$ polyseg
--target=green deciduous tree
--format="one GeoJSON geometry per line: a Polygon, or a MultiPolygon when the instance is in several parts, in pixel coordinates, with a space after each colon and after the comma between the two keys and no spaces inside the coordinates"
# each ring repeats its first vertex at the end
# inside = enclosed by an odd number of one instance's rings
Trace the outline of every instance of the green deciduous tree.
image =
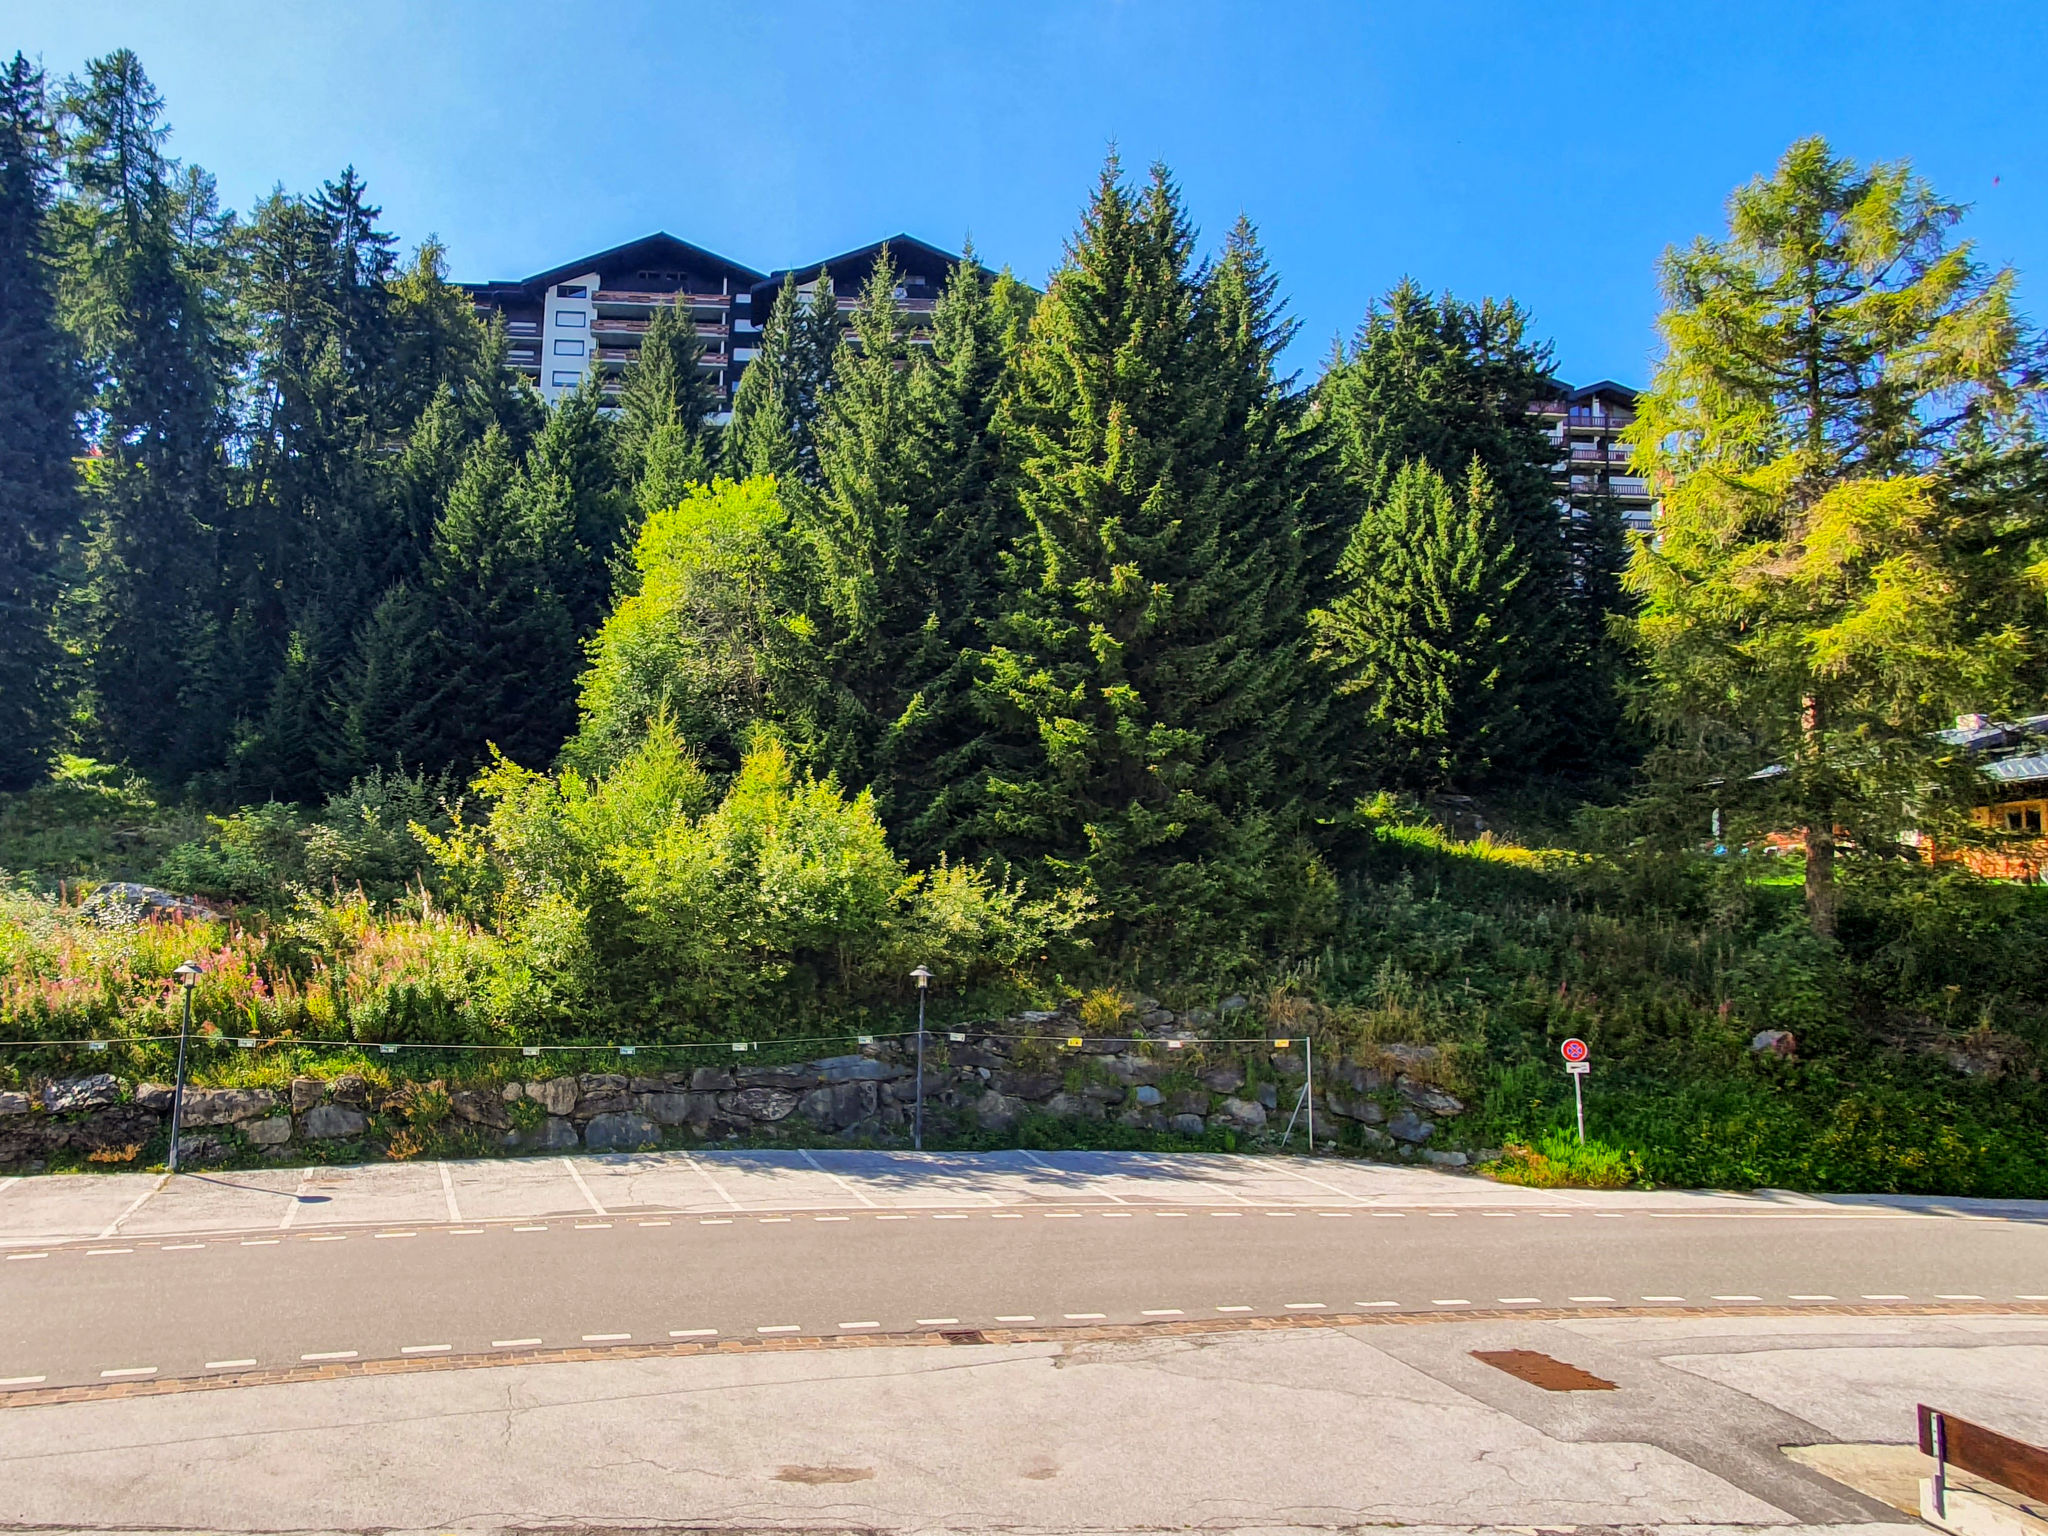
{"type": "Polygon", "coordinates": [[[1528,661],[1528,639],[1514,629],[1521,607],[1514,601],[1527,571],[1499,513],[1491,480],[1475,457],[1462,487],[1455,491],[1428,463],[1412,461],[1395,474],[1383,497],[1360,521],[1340,566],[1340,596],[1312,617],[1322,656],[1335,673],[1339,692],[1355,702],[1361,730],[1351,744],[1356,780],[1423,790],[1465,788],[1488,777],[1495,755],[1520,743],[1516,684],[1528,661]]]}
{"type": "Polygon", "coordinates": [[[1934,829],[1971,797],[1970,772],[1931,734],[1956,709],[2001,708],[2038,648],[2038,597],[2022,594],[2041,495],[2029,414],[2029,342],[2012,310],[2012,273],[1985,271],[1951,234],[1963,210],[1942,200],[1902,162],[1860,167],[1813,138],[1792,145],[1774,172],[1733,194],[1726,240],[1700,240],[1665,257],[1664,357],[1628,436],[1639,463],[1664,486],[1658,541],[1637,547],[1627,580],[1644,605],[1634,633],[1653,678],[1646,704],[1664,733],[1656,776],[1702,835],[1710,799],[1728,812],[1731,834],[1790,824],[1805,828],[1807,909],[1816,933],[1833,933],[1838,828],[1865,854],[1883,855],[1911,823],[1934,829]]]}
{"type": "Polygon", "coordinates": [[[59,684],[62,656],[52,633],[63,555],[77,532],[81,504],[73,458],[81,451],[74,415],[81,402],[70,344],[57,323],[48,225],[53,194],[55,141],[43,76],[18,53],[0,72],[0,357],[7,361],[0,369],[0,789],[20,789],[38,778],[64,730],[65,704],[59,684]]]}

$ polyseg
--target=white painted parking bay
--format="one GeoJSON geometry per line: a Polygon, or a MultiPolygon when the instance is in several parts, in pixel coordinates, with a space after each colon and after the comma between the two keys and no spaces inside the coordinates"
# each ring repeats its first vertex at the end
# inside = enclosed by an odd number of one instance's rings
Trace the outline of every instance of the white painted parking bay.
{"type": "Polygon", "coordinates": [[[1104,1215],[1173,1210],[1370,1217],[1465,1212],[1586,1221],[1627,1214],[1683,1219],[1910,1221],[1959,1214],[2037,1222],[2048,1216],[2048,1202],[1929,1201],[1905,1197],[1816,1197],[1767,1192],[1752,1195],[1670,1191],[1530,1190],[1432,1169],[1307,1157],[1091,1152],[920,1153],[849,1149],[732,1149],[201,1172],[168,1179],[159,1174],[23,1176],[0,1185],[0,1249],[108,1238],[158,1240],[180,1234],[277,1232],[312,1228],[403,1227],[657,1214],[711,1218],[741,1213],[927,1214],[934,1218],[1069,1209],[1104,1215]]]}

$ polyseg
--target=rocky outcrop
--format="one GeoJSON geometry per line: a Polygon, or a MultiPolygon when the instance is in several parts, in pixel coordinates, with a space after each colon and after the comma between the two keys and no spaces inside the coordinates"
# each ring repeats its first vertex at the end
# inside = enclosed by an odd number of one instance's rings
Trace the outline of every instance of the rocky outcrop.
{"type": "Polygon", "coordinates": [[[225,916],[220,908],[203,898],[178,894],[150,886],[124,882],[108,882],[97,887],[81,904],[82,911],[106,926],[120,926],[148,920],[213,920],[225,916]]]}

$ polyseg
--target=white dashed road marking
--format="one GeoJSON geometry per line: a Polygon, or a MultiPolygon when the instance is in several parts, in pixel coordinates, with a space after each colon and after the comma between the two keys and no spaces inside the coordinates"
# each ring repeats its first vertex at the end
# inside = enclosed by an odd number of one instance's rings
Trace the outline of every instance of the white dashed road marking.
{"type": "Polygon", "coordinates": [[[448,1343],[406,1346],[401,1347],[400,1353],[404,1355],[412,1355],[449,1352],[453,1349],[448,1343]]]}
{"type": "Polygon", "coordinates": [[[353,1350],[305,1353],[300,1356],[302,1361],[311,1362],[346,1360],[357,1358],[358,1352],[353,1350]]]}
{"type": "Polygon", "coordinates": [[[756,1328],[757,1333],[765,1334],[790,1333],[799,1331],[800,1325],[794,1324],[787,1325],[761,1325],[756,1328]]]}
{"type": "Polygon", "coordinates": [[[104,1379],[147,1376],[156,1374],[158,1368],[154,1366],[121,1368],[103,1370],[99,1375],[104,1379]]]}
{"type": "Polygon", "coordinates": [[[540,1345],[543,1341],[538,1338],[492,1340],[492,1347],[499,1348],[532,1347],[540,1345]]]}
{"type": "Polygon", "coordinates": [[[36,1385],[47,1381],[46,1376],[39,1375],[7,1378],[0,1378],[0,1388],[36,1385]]]}
{"type": "Polygon", "coordinates": [[[251,1368],[258,1364],[254,1358],[207,1361],[205,1367],[209,1370],[217,1370],[251,1368]]]}
{"type": "Polygon", "coordinates": [[[921,1318],[916,1320],[918,1326],[924,1327],[957,1325],[960,1320],[956,1317],[947,1317],[943,1318],[921,1318]]]}
{"type": "Polygon", "coordinates": [[[880,1327],[879,1323],[875,1321],[857,1321],[855,1322],[842,1322],[837,1325],[841,1330],[868,1329],[875,1329],[880,1327]]]}
{"type": "Polygon", "coordinates": [[[628,1341],[632,1336],[628,1333],[601,1333],[597,1334],[587,1334],[582,1336],[583,1342],[617,1342],[628,1341]]]}
{"type": "Polygon", "coordinates": [[[714,1328],[698,1328],[700,1329],[671,1330],[669,1334],[670,1338],[688,1338],[714,1336],[718,1331],[714,1328]]]}

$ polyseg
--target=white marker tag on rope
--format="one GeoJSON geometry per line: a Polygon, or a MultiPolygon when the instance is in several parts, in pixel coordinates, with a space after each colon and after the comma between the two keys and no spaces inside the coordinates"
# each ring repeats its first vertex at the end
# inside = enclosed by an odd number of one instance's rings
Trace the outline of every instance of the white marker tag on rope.
{"type": "Polygon", "coordinates": [[[736,1053],[742,1053],[750,1050],[750,1043],[746,1042],[734,1042],[731,1046],[731,1050],[736,1053]]]}
{"type": "Polygon", "coordinates": [[[93,1040],[87,1042],[88,1050],[95,1052],[105,1052],[107,1049],[107,1042],[103,1040],[93,1040]]]}
{"type": "Polygon", "coordinates": [[[529,1045],[522,1047],[522,1055],[529,1057],[538,1057],[541,1053],[541,1048],[538,1046],[529,1045]]]}
{"type": "Polygon", "coordinates": [[[1185,1042],[1178,1040],[1168,1040],[1165,1044],[1167,1049],[1172,1050],[1176,1050],[1183,1049],[1185,1042]]]}
{"type": "Polygon", "coordinates": [[[875,1042],[875,1036],[866,1034],[856,1036],[856,1043],[863,1046],[873,1045],[875,1042]]]}
{"type": "Polygon", "coordinates": [[[258,1039],[246,1037],[242,1037],[237,1040],[238,1046],[243,1049],[254,1049],[261,1043],[258,1039]]]}
{"type": "Polygon", "coordinates": [[[949,1032],[948,1040],[958,1043],[964,1043],[968,1036],[963,1032],[949,1032]]]}
{"type": "Polygon", "coordinates": [[[396,1055],[399,1051],[399,1045],[386,1043],[379,1046],[380,1052],[384,1054],[391,1054],[396,1055]]]}
{"type": "Polygon", "coordinates": [[[623,1057],[631,1057],[637,1055],[637,1047],[633,1046],[621,1046],[618,1050],[618,1054],[623,1057]]]}

